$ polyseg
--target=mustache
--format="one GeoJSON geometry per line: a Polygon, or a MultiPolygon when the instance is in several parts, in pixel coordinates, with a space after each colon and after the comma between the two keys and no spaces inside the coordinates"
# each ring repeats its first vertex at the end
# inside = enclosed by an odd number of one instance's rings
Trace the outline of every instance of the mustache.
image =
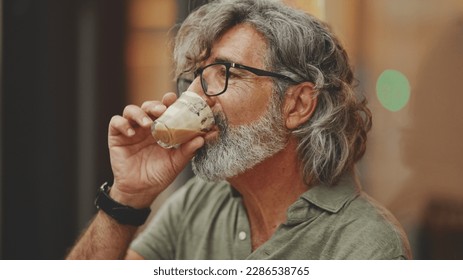
{"type": "Polygon", "coordinates": [[[215,112],[213,113],[215,124],[216,124],[218,128],[219,136],[222,137],[228,133],[229,127],[228,120],[224,113],[222,112],[215,112]]]}

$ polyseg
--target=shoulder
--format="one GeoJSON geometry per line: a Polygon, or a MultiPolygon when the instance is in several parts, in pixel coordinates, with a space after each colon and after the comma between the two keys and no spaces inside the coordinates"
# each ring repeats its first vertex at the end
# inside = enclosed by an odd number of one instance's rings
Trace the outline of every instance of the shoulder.
{"type": "Polygon", "coordinates": [[[392,214],[385,208],[366,194],[360,191],[360,194],[343,208],[339,213],[341,219],[337,219],[334,230],[339,231],[342,240],[341,244],[346,247],[344,251],[346,255],[342,258],[359,259],[399,259],[403,258],[407,259],[411,258],[411,252],[409,243],[405,232],[400,224],[392,214]]]}
{"type": "Polygon", "coordinates": [[[318,217],[315,223],[320,227],[326,242],[323,258],[336,259],[386,259],[411,258],[409,243],[404,231],[392,214],[362,191],[358,180],[355,175],[346,174],[334,185],[329,186],[320,184],[314,186],[302,195],[303,199],[309,202],[318,217]]]}
{"type": "Polygon", "coordinates": [[[160,208],[150,223],[145,230],[141,232],[131,245],[131,249],[146,259],[176,259],[180,253],[193,247],[194,237],[190,233],[195,228],[204,228],[204,223],[210,220],[207,218],[214,212],[218,211],[216,205],[217,201],[227,201],[227,198],[230,194],[230,186],[225,182],[213,183],[209,183],[196,178],[192,178],[184,185],[172,194],[160,208]],[[177,247],[183,236],[185,241],[182,248],[177,247]]]}

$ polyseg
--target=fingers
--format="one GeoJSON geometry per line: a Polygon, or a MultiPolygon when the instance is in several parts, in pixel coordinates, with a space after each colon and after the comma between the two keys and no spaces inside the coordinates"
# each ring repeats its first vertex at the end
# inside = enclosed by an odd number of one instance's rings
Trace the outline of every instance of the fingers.
{"type": "Polygon", "coordinates": [[[157,118],[167,109],[166,105],[165,105],[159,101],[147,101],[142,104],[141,109],[147,114],[153,118],[157,118]]]}
{"type": "Polygon", "coordinates": [[[121,134],[126,136],[127,137],[132,137],[135,133],[135,131],[130,123],[128,119],[121,117],[123,116],[115,115],[117,116],[113,116],[110,122],[109,127],[109,134],[112,135],[119,135],[121,134]]]}
{"type": "Polygon", "coordinates": [[[175,153],[173,157],[174,165],[179,166],[181,169],[190,160],[194,157],[196,151],[204,145],[205,141],[203,137],[199,136],[179,146],[177,150],[175,150],[175,153]]]}
{"type": "Polygon", "coordinates": [[[170,92],[165,94],[161,101],[145,101],[141,106],[142,110],[144,111],[153,118],[157,118],[164,113],[165,110],[177,100],[177,96],[174,92],[170,92]]]}
{"type": "Polygon", "coordinates": [[[172,105],[176,100],[177,99],[177,95],[175,93],[171,92],[169,92],[164,95],[162,99],[162,103],[166,105],[168,107],[172,105]]]}
{"type": "Polygon", "coordinates": [[[135,133],[137,128],[141,127],[144,128],[148,128],[153,122],[149,115],[141,108],[137,106],[133,105],[129,105],[124,108],[122,116],[117,115],[112,117],[109,127],[109,135],[117,135],[121,134],[131,138],[135,133]]]}
{"type": "Polygon", "coordinates": [[[192,158],[197,150],[203,146],[205,142],[204,138],[200,136],[199,137],[195,137],[195,138],[186,143],[185,143],[179,147],[180,151],[184,156],[188,158],[192,158]]]}
{"type": "Polygon", "coordinates": [[[132,123],[136,124],[139,126],[143,127],[147,127],[151,125],[152,121],[152,120],[145,111],[141,108],[137,106],[133,105],[129,105],[124,108],[123,114],[122,116],[127,119],[132,123]]]}
{"type": "Polygon", "coordinates": [[[111,119],[110,124],[110,134],[115,135],[122,134],[128,137],[130,137],[134,135],[137,127],[145,128],[150,127],[153,121],[164,113],[168,106],[172,105],[177,98],[176,94],[172,92],[165,94],[161,101],[146,101],[139,107],[135,105],[129,105],[124,108],[122,116],[115,116],[111,119]]]}

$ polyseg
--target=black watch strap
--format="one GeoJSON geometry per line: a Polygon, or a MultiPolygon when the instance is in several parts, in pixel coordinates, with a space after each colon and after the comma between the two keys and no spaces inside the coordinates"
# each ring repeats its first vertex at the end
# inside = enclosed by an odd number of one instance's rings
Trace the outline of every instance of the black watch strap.
{"type": "Polygon", "coordinates": [[[139,226],[145,223],[151,211],[150,208],[137,209],[132,207],[121,204],[115,201],[109,196],[109,192],[111,188],[106,181],[99,189],[98,193],[95,200],[95,204],[96,208],[101,210],[121,224],[139,226]]]}

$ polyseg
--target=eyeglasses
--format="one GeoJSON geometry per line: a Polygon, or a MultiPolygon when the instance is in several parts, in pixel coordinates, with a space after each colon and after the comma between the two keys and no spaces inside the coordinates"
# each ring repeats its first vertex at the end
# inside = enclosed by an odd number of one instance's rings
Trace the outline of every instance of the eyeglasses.
{"type": "Polygon", "coordinates": [[[240,73],[234,73],[229,69],[234,68],[248,71],[258,76],[266,76],[281,79],[293,83],[298,83],[289,77],[284,75],[255,68],[235,63],[227,62],[219,62],[217,63],[213,63],[201,68],[197,69],[193,73],[189,72],[182,73],[177,80],[177,89],[179,94],[186,91],[196,77],[200,76],[201,85],[205,94],[209,96],[216,96],[224,93],[227,89],[230,78],[240,78],[240,73]]]}

